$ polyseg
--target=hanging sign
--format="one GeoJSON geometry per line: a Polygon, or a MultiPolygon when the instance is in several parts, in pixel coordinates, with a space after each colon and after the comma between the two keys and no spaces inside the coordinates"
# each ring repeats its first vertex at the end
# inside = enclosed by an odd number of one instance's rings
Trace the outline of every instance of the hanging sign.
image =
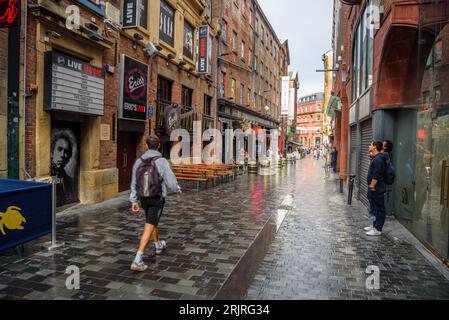
{"type": "Polygon", "coordinates": [[[120,77],[120,90],[119,113],[119,118],[124,119],[142,121],[146,121],[148,112],[147,110],[148,102],[148,65],[131,58],[122,54],[120,66],[121,70],[120,77]]]}
{"type": "Polygon", "coordinates": [[[197,70],[199,74],[210,74],[211,68],[211,43],[209,31],[209,26],[205,25],[199,26],[198,37],[198,63],[197,70]]]}
{"type": "Polygon", "coordinates": [[[147,14],[148,2],[144,0],[124,0],[122,14],[123,14],[122,19],[122,24],[123,28],[135,28],[139,26],[147,29],[147,14]]]}
{"type": "Polygon", "coordinates": [[[180,119],[181,115],[180,112],[180,108],[172,105],[170,106],[165,108],[165,121],[166,133],[169,135],[175,130],[179,128],[180,126],[180,119]]]}

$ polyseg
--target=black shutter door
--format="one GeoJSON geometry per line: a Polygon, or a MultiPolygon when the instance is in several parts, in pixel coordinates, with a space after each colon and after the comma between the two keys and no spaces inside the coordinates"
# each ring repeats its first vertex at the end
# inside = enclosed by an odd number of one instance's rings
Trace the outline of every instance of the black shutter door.
{"type": "Polygon", "coordinates": [[[350,127],[350,167],[349,174],[352,175],[356,175],[356,168],[357,148],[357,127],[358,126],[354,125],[350,127]]]}
{"type": "Polygon", "coordinates": [[[370,119],[361,123],[361,146],[360,169],[360,178],[359,199],[364,205],[368,207],[369,203],[367,197],[367,192],[368,188],[367,181],[367,177],[370,164],[369,151],[369,147],[372,142],[373,138],[372,127],[372,120],[370,119]]]}

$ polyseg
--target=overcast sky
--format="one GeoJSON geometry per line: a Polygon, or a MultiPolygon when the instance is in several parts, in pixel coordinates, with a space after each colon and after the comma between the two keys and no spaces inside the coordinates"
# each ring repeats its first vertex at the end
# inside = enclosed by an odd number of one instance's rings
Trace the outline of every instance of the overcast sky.
{"type": "Polygon", "coordinates": [[[258,0],[266,15],[281,41],[288,38],[291,58],[290,71],[298,71],[301,84],[298,96],[302,96],[317,92],[322,92],[324,89],[324,74],[315,72],[316,69],[323,69],[322,55],[331,49],[332,18],[333,14],[333,0],[258,0]]]}

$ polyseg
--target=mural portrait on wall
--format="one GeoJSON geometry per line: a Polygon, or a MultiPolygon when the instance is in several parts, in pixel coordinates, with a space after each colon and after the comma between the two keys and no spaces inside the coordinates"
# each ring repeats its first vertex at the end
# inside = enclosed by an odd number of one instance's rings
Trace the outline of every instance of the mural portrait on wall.
{"type": "Polygon", "coordinates": [[[75,130],[68,128],[54,127],[52,131],[51,152],[51,175],[56,178],[57,182],[56,189],[56,198],[57,206],[60,206],[71,203],[78,202],[78,181],[79,165],[78,138],[75,130]]]}

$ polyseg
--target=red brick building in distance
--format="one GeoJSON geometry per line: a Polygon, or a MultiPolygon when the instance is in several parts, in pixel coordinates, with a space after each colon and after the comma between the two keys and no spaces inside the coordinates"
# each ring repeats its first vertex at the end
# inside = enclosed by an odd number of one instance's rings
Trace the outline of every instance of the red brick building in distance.
{"type": "Polygon", "coordinates": [[[312,148],[322,146],[323,107],[324,99],[324,93],[316,93],[314,94],[299,98],[296,108],[297,108],[297,114],[296,118],[297,128],[297,140],[303,147],[312,148]]]}

